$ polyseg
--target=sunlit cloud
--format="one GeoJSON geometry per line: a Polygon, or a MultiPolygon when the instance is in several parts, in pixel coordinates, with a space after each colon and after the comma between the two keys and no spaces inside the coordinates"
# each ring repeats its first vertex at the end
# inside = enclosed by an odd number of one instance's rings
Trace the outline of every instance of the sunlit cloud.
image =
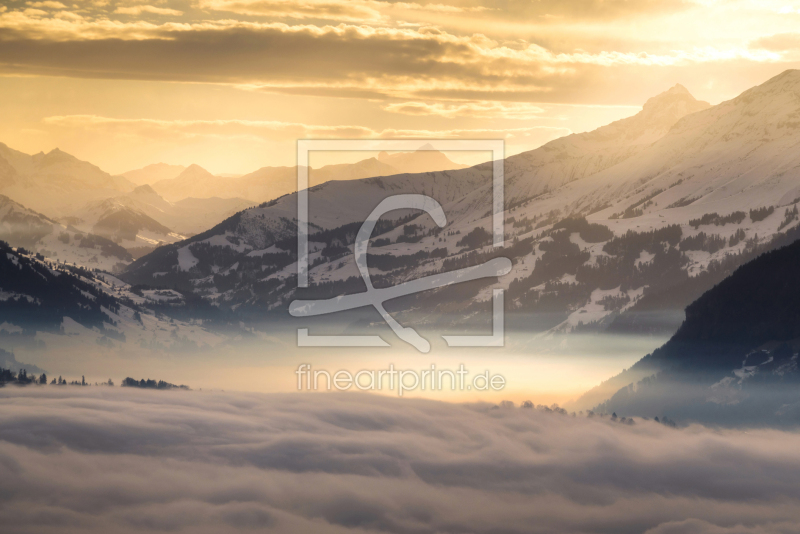
{"type": "Polygon", "coordinates": [[[784,33],[763,37],[752,42],[751,45],[754,49],[762,49],[777,52],[782,52],[800,49],[800,33],[784,33]]]}
{"type": "Polygon", "coordinates": [[[741,46],[695,46],[664,53],[601,51],[556,52],[537,44],[509,46],[480,34],[458,35],[432,27],[400,28],[344,24],[325,26],[230,20],[152,23],[143,21],[121,22],[103,18],[71,20],[60,17],[46,17],[14,11],[0,14],[0,28],[7,30],[0,58],[6,69],[18,73],[244,84],[259,89],[310,95],[407,98],[424,94],[475,100],[528,100],[531,93],[555,92],[568,85],[573,89],[598,69],[670,67],[737,61],[763,63],[782,61],[782,52],[741,46]],[[496,93],[494,99],[478,95],[496,93]]]}
{"type": "MultiPolygon", "coordinates": [[[[515,1],[494,2],[452,1],[447,3],[437,2],[398,2],[375,0],[200,0],[196,3],[200,9],[256,16],[283,18],[332,20],[348,22],[386,22],[395,17],[424,16],[427,24],[437,22],[433,17],[452,16],[470,17],[491,13],[491,20],[518,20],[522,18],[539,18],[541,23],[553,18],[602,19],[624,17],[639,14],[668,11],[681,11],[694,6],[694,2],[682,0],[644,0],[634,1],[614,0],[602,2],[596,0],[523,2],[515,1]]],[[[452,21],[439,19],[446,24],[452,21]]]]}
{"type": "Polygon", "coordinates": [[[453,104],[417,102],[388,103],[383,109],[390,112],[418,116],[428,116],[432,115],[450,118],[463,117],[486,118],[500,118],[526,120],[541,118],[541,114],[546,110],[538,106],[527,103],[476,102],[453,104]]]}
{"type": "Polygon", "coordinates": [[[49,13],[40,9],[30,8],[26,9],[22,12],[25,16],[27,16],[32,18],[36,18],[47,15],[49,13]]]}
{"type": "Polygon", "coordinates": [[[429,11],[437,13],[479,13],[496,9],[488,6],[459,6],[450,4],[432,3],[421,4],[419,3],[395,2],[395,3],[387,4],[396,9],[403,9],[419,11],[429,11]]]}
{"type": "Polygon", "coordinates": [[[182,15],[184,12],[173,9],[165,8],[161,8],[149,5],[136,5],[134,6],[121,6],[116,8],[115,13],[130,15],[139,15],[146,13],[161,15],[178,16],[182,15]]]}
{"type": "Polygon", "coordinates": [[[132,136],[154,139],[164,139],[212,137],[225,138],[245,137],[265,140],[284,141],[302,138],[353,138],[376,139],[453,139],[488,138],[505,139],[510,143],[538,143],[571,133],[568,128],[544,126],[510,129],[452,129],[440,130],[387,128],[380,130],[354,125],[340,125],[330,126],[272,121],[232,120],[172,120],[111,118],[91,115],[49,116],[42,121],[49,126],[104,133],[121,137],[132,136]]]}
{"type": "Polygon", "coordinates": [[[26,5],[35,8],[65,9],[67,6],[61,2],[50,0],[45,1],[27,2],[26,5]]]}
{"type": "Polygon", "coordinates": [[[230,12],[239,14],[281,18],[308,19],[324,19],[349,22],[371,22],[380,21],[383,17],[379,9],[382,3],[368,0],[199,0],[198,4],[201,9],[230,12]]]}

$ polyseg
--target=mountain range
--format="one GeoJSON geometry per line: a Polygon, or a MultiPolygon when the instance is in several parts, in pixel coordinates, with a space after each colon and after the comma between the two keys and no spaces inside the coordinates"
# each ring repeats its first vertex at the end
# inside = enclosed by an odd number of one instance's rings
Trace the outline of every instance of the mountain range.
{"type": "MultiPolygon", "coordinates": [[[[203,198],[217,197],[224,198],[243,198],[258,204],[297,191],[297,167],[263,167],[251,173],[236,177],[215,176],[198,165],[191,165],[173,176],[152,182],[153,189],[168,200],[175,201],[188,197],[203,198]]],[[[335,180],[350,180],[407,173],[461,169],[467,166],[452,162],[444,153],[426,149],[408,153],[380,153],[377,158],[373,157],[353,163],[327,165],[309,170],[309,181],[313,185],[335,180]]],[[[166,170],[162,165],[148,174],[152,176],[166,170]]],[[[138,171],[133,171],[133,176],[138,176],[152,166],[138,171]]]]}
{"type": "Polygon", "coordinates": [[[31,209],[54,218],[67,215],[78,205],[84,204],[88,201],[100,200],[131,191],[135,186],[123,177],[110,175],[96,166],[76,158],[56,148],[46,154],[42,152],[34,155],[25,154],[0,143],[0,193],[31,209]]]}
{"type": "MultiPolygon", "coordinates": [[[[61,224],[60,236],[67,227],[85,234],[91,234],[111,241],[127,251],[126,258],[113,263],[118,270],[132,258],[137,258],[164,244],[174,243],[201,232],[242,210],[296,189],[296,167],[265,167],[241,177],[213,175],[198,165],[183,166],[158,163],[114,177],[95,166],[56,149],[46,154],[27,155],[0,143],[0,194],[19,205],[19,209],[27,209],[39,214],[61,224]]],[[[418,151],[413,153],[386,154],[351,164],[332,165],[310,170],[314,180],[349,180],[382,173],[398,173],[399,169],[442,168],[462,168],[439,152],[418,151]]],[[[43,253],[59,250],[61,261],[83,261],[87,255],[50,242],[18,241],[21,219],[15,222],[15,230],[4,233],[5,239],[14,246],[24,246],[43,253]]],[[[87,266],[110,268],[109,262],[88,260],[87,266]]],[[[41,230],[31,229],[34,234],[41,230]]]]}
{"type": "MultiPolygon", "coordinates": [[[[162,247],[132,263],[121,276],[128,283],[172,287],[198,295],[223,308],[285,316],[287,303],[302,294],[336,296],[364,289],[353,259],[352,243],[360,223],[383,198],[400,193],[421,193],[440,202],[448,218],[445,228],[438,228],[429,217],[400,211],[387,217],[371,241],[370,271],[383,285],[391,285],[447,270],[477,264],[499,254],[513,259],[512,271],[498,281],[508,291],[505,302],[513,327],[544,334],[591,330],[673,332],[681,323],[685,306],[754,256],[777,245],[798,223],[796,204],[800,198],[800,71],[791,70],[714,107],[696,100],[680,85],[648,100],[640,113],[591,132],[571,135],[505,160],[505,249],[491,248],[491,164],[461,169],[328,182],[309,188],[311,289],[297,292],[295,274],[296,194],[287,195],[241,212],[209,230],[181,242],[162,247]]],[[[491,279],[462,290],[449,288],[396,300],[391,307],[406,324],[440,322],[471,329],[491,298],[491,279]],[[439,313],[415,314],[422,308],[439,313]]]]}

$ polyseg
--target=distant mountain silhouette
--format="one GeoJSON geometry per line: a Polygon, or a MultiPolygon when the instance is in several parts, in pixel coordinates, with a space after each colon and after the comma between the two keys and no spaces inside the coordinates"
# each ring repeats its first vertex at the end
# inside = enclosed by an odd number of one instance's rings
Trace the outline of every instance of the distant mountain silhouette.
{"type": "Polygon", "coordinates": [[[89,201],[106,198],[128,192],[134,188],[134,184],[120,176],[112,176],[90,163],[81,160],[56,148],[49,152],[30,155],[11,149],[7,145],[0,143],[0,192],[31,209],[44,213],[51,217],[58,217],[68,215],[75,205],[83,204],[89,201]]]}
{"type": "MultiPolygon", "coordinates": [[[[198,165],[191,165],[175,176],[152,183],[153,188],[167,200],[176,201],[189,197],[200,198],[208,198],[212,197],[229,198],[237,197],[247,199],[255,203],[269,201],[297,190],[297,167],[265,167],[241,176],[215,176],[198,165]]],[[[419,150],[414,152],[396,153],[392,154],[382,153],[376,158],[369,158],[353,163],[334,164],[310,169],[309,178],[311,185],[316,185],[333,180],[352,180],[416,172],[430,172],[465,168],[466,166],[452,162],[446,155],[437,151],[419,150]]]]}
{"type": "Polygon", "coordinates": [[[181,165],[172,165],[164,163],[156,163],[144,167],[140,169],[132,170],[121,174],[133,183],[139,185],[151,185],[161,180],[173,179],[187,168],[181,165]]]}

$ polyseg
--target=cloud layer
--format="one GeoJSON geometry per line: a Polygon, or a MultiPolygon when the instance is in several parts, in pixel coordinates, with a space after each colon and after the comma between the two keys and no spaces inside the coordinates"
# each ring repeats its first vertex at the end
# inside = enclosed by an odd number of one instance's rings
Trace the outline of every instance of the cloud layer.
{"type": "Polygon", "coordinates": [[[288,137],[301,138],[436,139],[505,139],[508,144],[540,144],[571,133],[567,128],[559,127],[535,126],[526,128],[498,129],[458,129],[436,130],[392,129],[379,130],[353,125],[325,126],[275,121],[231,120],[183,120],[121,119],[88,115],[49,116],[42,121],[48,125],[80,132],[92,131],[110,135],[153,139],[236,138],[251,138],[257,140],[281,140],[288,137]]]}
{"type": "Polygon", "coordinates": [[[800,436],[794,433],[713,431],[698,427],[676,430],[643,420],[631,427],[598,419],[575,418],[527,409],[497,409],[349,394],[263,395],[192,392],[145,392],[95,387],[82,389],[0,389],[0,521],[4,532],[166,532],[220,533],[268,529],[272,532],[529,533],[767,534],[796,532],[800,516],[800,436]]]}
{"type": "MultiPolygon", "coordinates": [[[[508,2],[507,10],[478,5],[398,3],[369,1],[343,2],[336,0],[201,0],[186,14],[183,6],[121,5],[110,12],[53,9],[54,2],[42,3],[0,13],[0,72],[100,78],[243,84],[279,93],[380,98],[411,98],[510,101],[585,101],[591,88],[604,78],[629,79],[650,69],[681,68],[727,62],[768,63],[790,61],[791,52],[760,44],[770,36],[751,32],[735,40],[673,36],[659,43],[629,30],[612,35],[605,16],[620,16],[630,7],[652,14],[669,4],[678,12],[696,4],[664,2],[571,2],[533,3],[545,13],[532,13],[519,2],[508,2]],[[427,23],[399,23],[384,13],[400,9],[417,13],[468,13],[472,23],[497,11],[506,18],[497,27],[510,24],[515,12],[518,20],[528,20],[539,30],[536,38],[512,38],[515,32],[465,32],[457,26],[427,23]],[[572,15],[594,11],[596,20],[590,30],[572,15]],[[338,21],[333,24],[318,21],[328,13],[338,21]],[[555,30],[548,16],[558,21],[555,30]],[[569,6],[563,14],[558,5],[569,6]]],[[[485,116],[505,117],[502,110],[485,116]]]]}

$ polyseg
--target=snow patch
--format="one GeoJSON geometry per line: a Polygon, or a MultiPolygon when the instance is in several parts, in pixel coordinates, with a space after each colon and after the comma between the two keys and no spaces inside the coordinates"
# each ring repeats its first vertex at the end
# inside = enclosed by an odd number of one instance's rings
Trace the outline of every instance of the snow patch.
{"type": "MultiPolygon", "coordinates": [[[[192,269],[200,261],[192,254],[188,245],[179,249],[178,250],[178,269],[184,271],[188,271],[192,269]]],[[[214,236],[217,237],[222,237],[220,236],[214,236]]]]}

